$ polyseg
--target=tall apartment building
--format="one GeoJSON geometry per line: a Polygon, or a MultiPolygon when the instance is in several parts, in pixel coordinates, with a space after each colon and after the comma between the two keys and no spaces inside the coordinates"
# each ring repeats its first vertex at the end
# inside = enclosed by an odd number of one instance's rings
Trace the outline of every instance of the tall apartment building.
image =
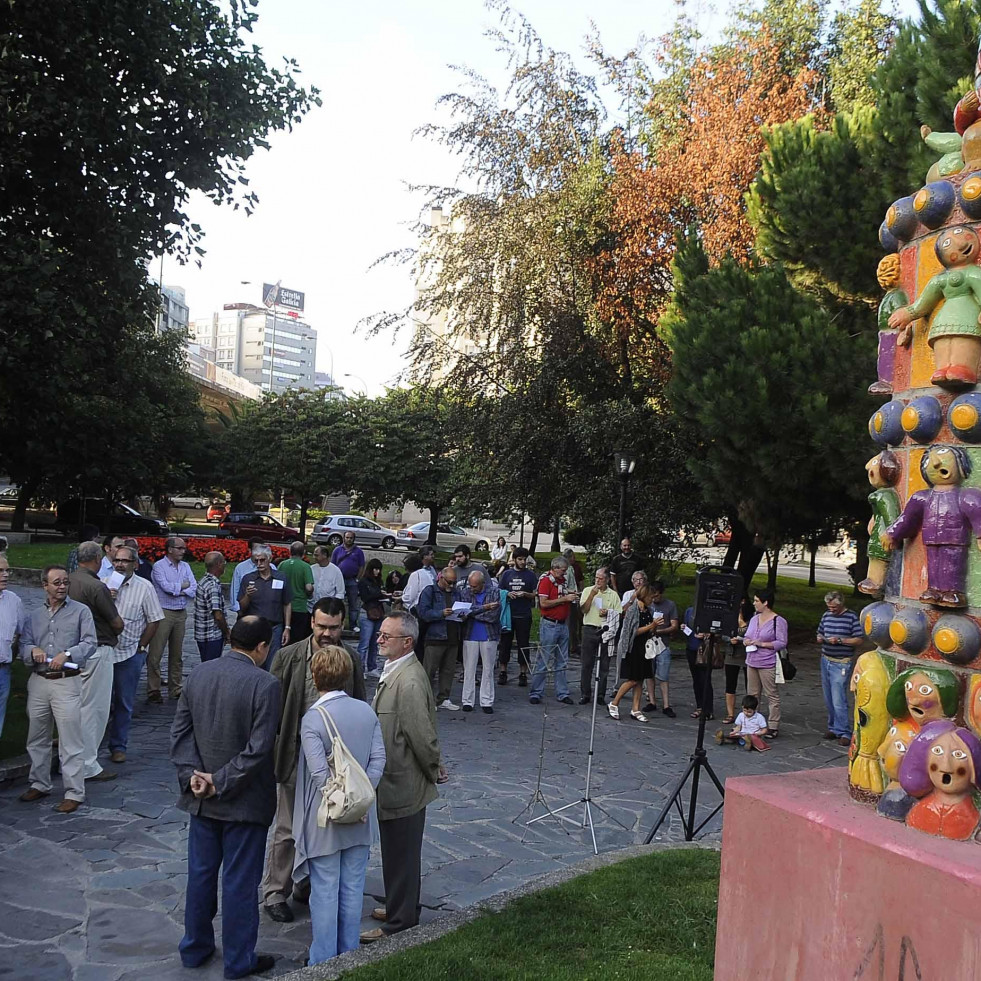
{"type": "Polygon", "coordinates": [[[195,320],[191,325],[192,339],[204,349],[214,349],[215,365],[246,379],[266,391],[281,392],[289,388],[315,388],[316,330],[300,319],[251,304],[225,304],[222,310],[203,320],[195,320]]]}
{"type": "Polygon", "coordinates": [[[167,330],[176,329],[187,330],[189,326],[189,309],[187,303],[184,287],[164,285],[161,292],[161,304],[157,319],[157,330],[161,333],[167,330]]]}

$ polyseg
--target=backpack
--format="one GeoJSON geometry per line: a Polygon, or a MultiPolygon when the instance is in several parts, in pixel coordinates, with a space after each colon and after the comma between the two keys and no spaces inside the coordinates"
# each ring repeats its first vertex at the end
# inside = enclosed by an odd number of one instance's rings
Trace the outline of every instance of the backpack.
{"type": "Polygon", "coordinates": [[[330,774],[321,791],[321,799],[317,814],[318,827],[327,827],[330,822],[341,824],[352,824],[366,819],[367,813],[375,802],[375,792],[364,769],[347,748],[331,716],[321,704],[316,707],[323,720],[327,733],[331,740],[330,774]]]}

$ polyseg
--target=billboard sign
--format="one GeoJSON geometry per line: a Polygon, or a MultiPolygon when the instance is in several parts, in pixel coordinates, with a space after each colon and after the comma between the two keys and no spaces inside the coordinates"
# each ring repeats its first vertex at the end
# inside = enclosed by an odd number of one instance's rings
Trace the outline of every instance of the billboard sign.
{"type": "Polygon", "coordinates": [[[300,312],[304,310],[305,293],[283,287],[280,283],[274,284],[263,283],[263,302],[268,308],[277,305],[300,312]]]}

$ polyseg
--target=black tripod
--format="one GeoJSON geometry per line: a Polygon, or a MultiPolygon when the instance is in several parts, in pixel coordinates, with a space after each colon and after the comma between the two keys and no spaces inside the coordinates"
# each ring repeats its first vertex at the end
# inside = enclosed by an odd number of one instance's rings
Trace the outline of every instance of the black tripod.
{"type": "Polygon", "coordinates": [[[706,706],[708,689],[711,682],[713,648],[722,643],[722,633],[712,630],[707,646],[705,678],[701,701],[701,711],[696,744],[685,771],[673,789],[645,840],[649,845],[667,817],[672,805],[676,807],[685,830],[685,841],[691,841],[711,821],[724,805],[724,787],[709,763],[704,745],[704,737],[707,718],[706,706]],[[702,768],[708,774],[722,799],[710,814],[696,826],[695,821],[700,775],[702,768]],[[690,777],[692,782],[688,804],[688,815],[684,813],[681,799],[683,790],[690,777]]]}

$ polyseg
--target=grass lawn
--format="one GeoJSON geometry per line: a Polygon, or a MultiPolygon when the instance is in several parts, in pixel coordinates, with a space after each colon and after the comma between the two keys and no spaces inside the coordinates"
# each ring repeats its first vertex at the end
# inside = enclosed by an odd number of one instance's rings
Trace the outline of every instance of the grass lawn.
{"type": "Polygon", "coordinates": [[[712,981],[720,859],[718,852],[694,849],[659,852],[613,865],[579,877],[560,886],[519,899],[499,913],[489,913],[435,941],[342,975],[352,981],[412,981],[533,979],[537,981],[596,981],[616,978],[667,981],[712,981]]]}
{"type": "Polygon", "coordinates": [[[0,745],[0,759],[7,759],[14,756],[22,755],[25,751],[28,723],[26,706],[28,669],[22,662],[16,660],[12,666],[11,688],[6,710],[6,715],[0,745]]]}

